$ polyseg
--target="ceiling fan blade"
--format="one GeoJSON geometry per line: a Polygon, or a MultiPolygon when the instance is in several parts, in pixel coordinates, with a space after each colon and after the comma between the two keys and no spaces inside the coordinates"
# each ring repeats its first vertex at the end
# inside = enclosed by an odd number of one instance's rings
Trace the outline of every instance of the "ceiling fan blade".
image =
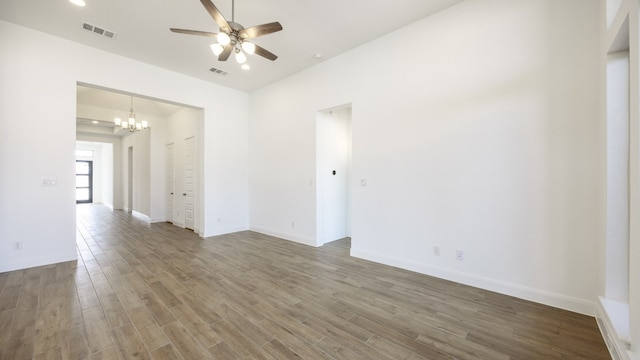
{"type": "Polygon", "coordinates": [[[194,30],[183,29],[175,28],[170,28],[171,31],[175,33],[179,33],[183,34],[194,35],[210,37],[216,37],[217,33],[209,32],[194,30]]]}
{"type": "Polygon", "coordinates": [[[273,61],[277,59],[279,57],[269,51],[257,45],[255,45],[255,51],[254,53],[263,57],[269,60],[273,61]]]}
{"type": "Polygon", "coordinates": [[[244,39],[251,39],[255,38],[282,30],[282,26],[278,21],[270,23],[259,25],[247,28],[239,31],[239,35],[244,39]]]}
{"type": "Polygon", "coordinates": [[[234,48],[231,44],[229,44],[225,46],[223,52],[218,56],[218,60],[221,61],[225,61],[228,59],[234,48]]]}
{"type": "Polygon", "coordinates": [[[232,30],[228,23],[224,17],[211,0],[201,0],[201,2],[206,9],[217,24],[223,32],[229,33],[232,30]]]}

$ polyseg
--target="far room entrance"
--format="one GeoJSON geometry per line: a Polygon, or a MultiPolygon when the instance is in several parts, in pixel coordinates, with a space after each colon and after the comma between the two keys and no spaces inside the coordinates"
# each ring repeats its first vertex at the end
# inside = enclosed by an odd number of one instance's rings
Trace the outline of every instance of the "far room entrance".
{"type": "Polygon", "coordinates": [[[318,112],[316,119],[316,243],[320,246],[326,243],[351,236],[351,170],[352,166],[351,115],[352,109],[350,104],[336,107],[318,112]]]}
{"type": "Polygon", "coordinates": [[[199,234],[203,233],[202,176],[204,146],[200,137],[204,127],[204,113],[203,109],[123,91],[104,88],[88,84],[77,83],[76,123],[77,203],[92,203],[101,204],[113,210],[122,210],[150,222],[169,222],[177,226],[193,230],[199,234]],[[127,126],[133,120],[138,126],[127,126]]]}

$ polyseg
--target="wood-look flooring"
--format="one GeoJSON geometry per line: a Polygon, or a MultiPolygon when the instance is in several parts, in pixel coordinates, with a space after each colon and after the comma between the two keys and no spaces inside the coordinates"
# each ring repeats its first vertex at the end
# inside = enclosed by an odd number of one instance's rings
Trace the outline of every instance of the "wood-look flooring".
{"type": "Polygon", "coordinates": [[[150,225],[126,213],[95,205],[79,205],[77,244],[79,256],[76,261],[0,274],[0,358],[4,360],[45,359],[350,359],[610,359],[593,318],[434,278],[349,257],[349,239],[314,248],[251,232],[245,232],[203,239],[191,232],[165,223],[150,225]]]}

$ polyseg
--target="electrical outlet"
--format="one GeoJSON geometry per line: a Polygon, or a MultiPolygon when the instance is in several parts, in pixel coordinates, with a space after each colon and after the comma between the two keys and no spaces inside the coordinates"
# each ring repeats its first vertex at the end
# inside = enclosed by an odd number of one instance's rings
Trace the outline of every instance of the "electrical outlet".
{"type": "Polygon", "coordinates": [[[13,248],[14,252],[16,250],[22,250],[23,248],[23,243],[22,241],[18,241],[13,243],[13,248]]]}
{"type": "Polygon", "coordinates": [[[440,256],[440,248],[438,246],[434,246],[433,249],[433,255],[436,256],[440,256]]]}
{"type": "Polygon", "coordinates": [[[464,259],[464,252],[461,250],[456,250],[456,260],[461,261],[465,260],[464,259]]]}

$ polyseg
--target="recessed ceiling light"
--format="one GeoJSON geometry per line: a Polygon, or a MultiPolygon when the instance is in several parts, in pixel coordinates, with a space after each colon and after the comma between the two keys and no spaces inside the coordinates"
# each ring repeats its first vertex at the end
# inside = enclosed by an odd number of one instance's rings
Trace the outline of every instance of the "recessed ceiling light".
{"type": "Polygon", "coordinates": [[[70,0],[68,1],[75,5],[83,7],[86,6],[86,2],[83,0],[70,0]]]}
{"type": "Polygon", "coordinates": [[[246,63],[245,63],[241,65],[241,68],[244,70],[249,70],[250,68],[250,66],[246,63]]]}
{"type": "Polygon", "coordinates": [[[99,122],[95,120],[91,122],[94,124],[98,124],[99,122]]]}
{"type": "Polygon", "coordinates": [[[318,59],[318,60],[323,58],[323,54],[321,53],[316,53],[312,56],[316,59],[318,59]]]}

